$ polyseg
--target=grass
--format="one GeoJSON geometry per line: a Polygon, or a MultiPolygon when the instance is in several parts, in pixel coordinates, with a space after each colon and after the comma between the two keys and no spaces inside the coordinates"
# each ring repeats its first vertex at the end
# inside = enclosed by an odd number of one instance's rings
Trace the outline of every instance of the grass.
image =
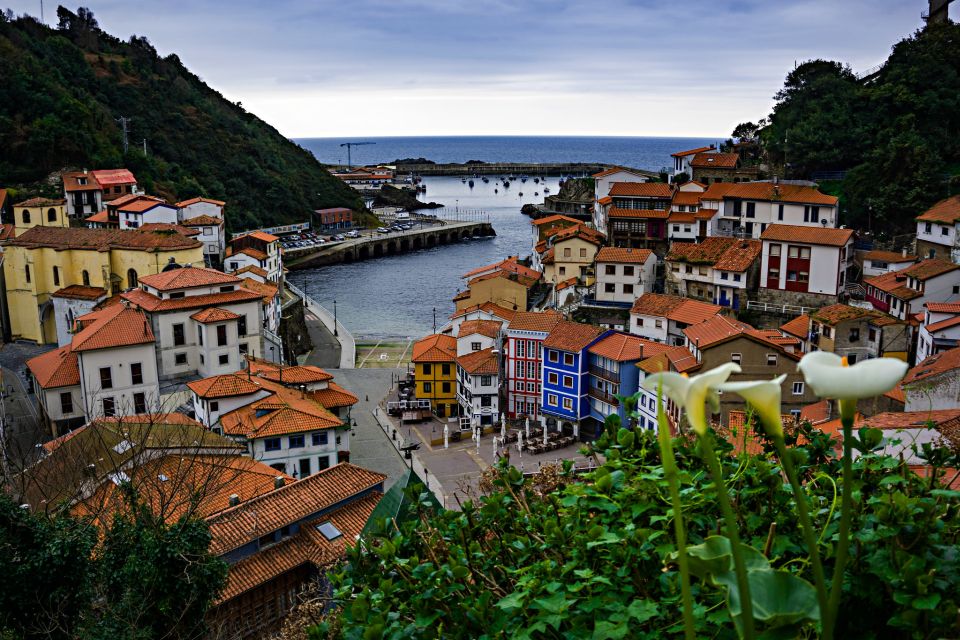
{"type": "Polygon", "coordinates": [[[412,347],[412,341],[408,340],[393,342],[388,341],[366,342],[358,342],[356,346],[356,368],[406,368],[410,362],[412,347]]]}

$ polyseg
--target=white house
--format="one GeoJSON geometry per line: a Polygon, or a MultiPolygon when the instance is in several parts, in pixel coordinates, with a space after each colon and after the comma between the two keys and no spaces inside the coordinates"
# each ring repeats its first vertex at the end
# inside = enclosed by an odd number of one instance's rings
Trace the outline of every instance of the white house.
{"type": "Polygon", "coordinates": [[[763,246],[761,259],[760,298],[772,302],[805,306],[820,306],[834,303],[847,284],[847,271],[853,259],[853,231],[848,229],[823,228],[782,224],[770,224],[761,236],[763,246]]]}
{"type": "Polygon", "coordinates": [[[673,162],[671,181],[683,172],[689,179],[692,178],[693,174],[691,163],[694,157],[698,154],[715,150],[715,144],[703,147],[682,151],[671,154],[673,162]]]}
{"type": "Polygon", "coordinates": [[[908,267],[914,264],[918,261],[918,257],[913,255],[908,255],[907,250],[905,249],[900,253],[892,251],[874,250],[865,253],[863,257],[863,278],[878,276],[893,271],[899,271],[908,267]]]}
{"type": "Polygon", "coordinates": [[[597,301],[631,305],[636,298],[652,291],[655,281],[655,273],[657,258],[653,251],[645,249],[602,247],[595,257],[596,269],[596,282],[595,297],[597,301]]]}
{"type": "Polygon", "coordinates": [[[592,175],[595,184],[594,207],[594,227],[602,233],[606,234],[606,217],[603,210],[605,206],[609,205],[609,201],[603,202],[609,195],[610,187],[617,182],[649,182],[652,176],[648,173],[620,167],[612,167],[592,175]]]}
{"type": "Polygon", "coordinates": [[[462,356],[467,354],[489,349],[499,350],[501,331],[504,325],[498,320],[470,320],[460,323],[457,335],[457,355],[462,356]]]}
{"type": "Polygon", "coordinates": [[[262,294],[242,287],[241,278],[207,268],[183,267],[140,278],[140,287],[122,294],[123,299],[147,312],[154,333],[158,336],[156,344],[158,368],[162,379],[197,374],[204,377],[236,371],[245,355],[260,357],[263,352],[262,335],[263,317],[262,294]]]}
{"type": "Polygon", "coordinates": [[[925,212],[916,218],[917,224],[917,252],[921,257],[928,258],[938,257],[956,262],[960,262],[960,199],[960,195],[955,195],[938,202],[925,212]]]}
{"type": "Polygon", "coordinates": [[[82,218],[101,211],[106,203],[125,195],[139,194],[136,178],[128,169],[108,169],[104,170],[64,172],[62,176],[65,197],[67,201],[67,212],[69,216],[82,218]]]}
{"type": "Polygon", "coordinates": [[[226,266],[226,271],[234,272],[246,266],[255,266],[267,271],[267,279],[273,282],[281,282],[283,272],[282,257],[279,238],[259,230],[241,235],[231,240],[227,251],[226,266]]]}
{"type": "Polygon", "coordinates": [[[926,302],[925,306],[924,319],[918,333],[916,353],[916,363],[921,363],[929,356],[960,346],[960,302],[926,302]]]}
{"type": "Polygon", "coordinates": [[[905,411],[928,411],[960,408],[960,348],[955,348],[929,356],[907,372],[901,384],[905,394],[905,411]]]}
{"type": "Polygon", "coordinates": [[[672,294],[704,300],[737,310],[745,303],[749,295],[756,290],[758,279],[758,261],[761,251],[761,245],[759,241],[722,237],[707,237],[699,243],[674,242],[666,259],[666,291],[672,294]]]}
{"type": "Polygon", "coordinates": [[[197,239],[204,244],[204,257],[206,266],[217,268],[221,266],[226,246],[224,202],[201,197],[197,197],[177,203],[179,223],[183,226],[192,228],[198,231],[197,239]]]}
{"type": "Polygon", "coordinates": [[[871,303],[874,309],[887,313],[901,320],[907,320],[910,315],[922,312],[926,303],[933,302],[960,302],[960,265],[937,258],[932,258],[921,261],[903,270],[888,273],[864,280],[867,301],[871,303]]]}
{"type": "Polygon", "coordinates": [[[674,346],[683,346],[686,340],[683,331],[686,327],[711,319],[723,310],[720,306],[689,299],[679,296],[650,293],[646,293],[635,301],[630,311],[630,333],[658,342],[674,346]]]}
{"type": "MultiPolygon", "coordinates": [[[[280,286],[267,279],[267,272],[257,267],[247,266],[231,274],[242,278],[241,287],[262,294],[264,327],[269,333],[264,336],[265,343],[264,352],[269,356],[269,349],[267,342],[276,347],[278,353],[280,353],[279,338],[275,337],[279,333],[282,305],[280,286]]],[[[270,360],[279,361],[276,357],[270,360]]]]}
{"type": "Polygon", "coordinates": [[[821,193],[815,186],[775,181],[737,183],[724,188],[719,216],[714,234],[740,237],[759,238],[768,227],[775,224],[819,228],[832,228],[837,227],[838,198],[821,193]]]}
{"type": "Polygon", "coordinates": [[[78,285],[70,285],[55,292],[50,296],[56,324],[58,346],[65,346],[71,342],[74,332],[76,319],[93,311],[96,306],[107,298],[107,291],[103,288],[78,285]]]}
{"type": "Polygon", "coordinates": [[[119,219],[119,229],[136,229],[147,223],[178,224],[178,211],[176,207],[156,198],[148,196],[141,196],[133,200],[125,203],[116,208],[119,219]]]}
{"type": "Polygon", "coordinates": [[[486,425],[495,423],[500,412],[499,403],[499,354],[493,347],[471,352],[457,356],[457,396],[461,409],[461,415],[470,418],[472,424],[486,425]]]}

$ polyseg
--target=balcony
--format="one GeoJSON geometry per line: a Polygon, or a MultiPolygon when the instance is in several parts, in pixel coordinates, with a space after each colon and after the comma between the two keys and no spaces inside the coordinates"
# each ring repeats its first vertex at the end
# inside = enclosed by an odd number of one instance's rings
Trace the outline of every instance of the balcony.
{"type": "Polygon", "coordinates": [[[616,407],[620,404],[618,399],[613,395],[591,386],[588,390],[588,395],[593,398],[597,399],[610,405],[616,407]]]}
{"type": "Polygon", "coordinates": [[[597,377],[615,384],[620,384],[620,374],[595,365],[590,365],[588,369],[590,375],[597,377]]]}

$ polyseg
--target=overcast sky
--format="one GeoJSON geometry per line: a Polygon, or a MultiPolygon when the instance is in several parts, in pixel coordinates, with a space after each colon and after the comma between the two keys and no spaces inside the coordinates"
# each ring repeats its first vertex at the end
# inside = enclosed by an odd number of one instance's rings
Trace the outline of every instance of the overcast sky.
{"type": "MultiPolygon", "coordinates": [[[[102,28],[119,37],[145,35],[162,54],[175,53],[206,82],[291,137],[422,135],[609,135],[726,136],[738,122],[757,119],[769,113],[771,98],[794,63],[815,57],[846,61],[859,71],[885,60],[892,44],[920,27],[924,0],[660,0],[547,0],[235,0],[88,0],[102,28]]],[[[0,0],[16,13],[39,15],[40,1],[0,0]]],[[[55,23],[56,2],[44,2],[47,23],[55,23]]]]}

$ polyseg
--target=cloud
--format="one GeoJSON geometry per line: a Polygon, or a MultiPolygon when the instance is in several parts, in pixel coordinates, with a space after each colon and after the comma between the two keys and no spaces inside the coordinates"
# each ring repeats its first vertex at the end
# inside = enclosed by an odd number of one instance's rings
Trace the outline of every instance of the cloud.
{"type": "MultiPolygon", "coordinates": [[[[864,69],[884,59],[893,43],[919,26],[921,5],[900,0],[800,0],[789,2],[750,0],[692,0],[684,4],[636,0],[355,0],[351,2],[295,0],[215,2],[211,0],[91,0],[89,4],[104,29],[119,36],[146,35],[162,54],[176,52],[185,64],[211,85],[292,136],[329,135],[399,135],[511,133],[577,134],[724,135],[737,122],[764,116],[793,63],[817,57],[843,60],[864,69]]],[[[11,9],[36,13],[36,2],[15,2],[11,9]]]]}

